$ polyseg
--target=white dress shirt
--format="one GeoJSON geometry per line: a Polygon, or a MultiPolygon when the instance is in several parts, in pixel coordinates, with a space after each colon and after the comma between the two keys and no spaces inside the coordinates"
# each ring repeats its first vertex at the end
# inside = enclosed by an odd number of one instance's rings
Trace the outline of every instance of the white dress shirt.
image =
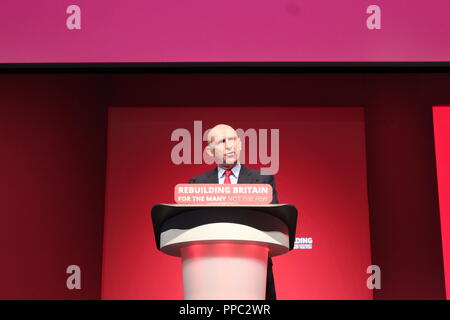
{"type": "MultiPolygon", "coordinates": [[[[232,173],[230,176],[230,180],[232,184],[237,184],[238,180],[239,174],[241,167],[240,163],[238,163],[231,169],[232,173]]],[[[220,167],[218,167],[218,178],[219,184],[223,184],[225,180],[226,175],[225,172],[226,170],[220,167]]]]}

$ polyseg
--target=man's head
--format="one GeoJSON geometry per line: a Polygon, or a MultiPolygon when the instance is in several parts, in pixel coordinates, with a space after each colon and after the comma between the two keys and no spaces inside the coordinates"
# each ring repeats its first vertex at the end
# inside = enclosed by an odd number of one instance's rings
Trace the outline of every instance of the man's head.
{"type": "Polygon", "coordinates": [[[214,127],[209,131],[208,136],[208,145],[206,149],[207,153],[214,158],[217,164],[221,167],[225,169],[229,169],[233,167],[238,161],[241,150],[241,142],[235,130],[231,126],[224,124],[219,124],[214,127]]]}

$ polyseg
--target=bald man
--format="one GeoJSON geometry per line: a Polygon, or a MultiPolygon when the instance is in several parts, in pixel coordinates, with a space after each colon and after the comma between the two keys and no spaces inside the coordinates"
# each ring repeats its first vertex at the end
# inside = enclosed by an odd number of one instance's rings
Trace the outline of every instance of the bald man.
{"type": "MultiPolygon", "coordinates": [[[[207,137],[208,141],[208,145],[206,148],[207,153],[215,159],[217,167],[212,170],[199,175],[189,180],[189,183],[217,183],[221,184],[228,183],[234,184],[238,183],[253,184],[251,183],[266,184],[270,184],[273,189],[273,196],[272,203],[277,205],[278,201],[276,187],[273,175],[261,175],[259,170],[250,169],[239,163],[239,157],[241,150],[241,141],[236,132],[231,126],[224,124],[219,124],[212,128],[209,132],[207,137]]],[[[270,257],[268,260],[266,292],[266,300],[275,300],[276,296],[272,266],[272,260],[270,257]]]]}

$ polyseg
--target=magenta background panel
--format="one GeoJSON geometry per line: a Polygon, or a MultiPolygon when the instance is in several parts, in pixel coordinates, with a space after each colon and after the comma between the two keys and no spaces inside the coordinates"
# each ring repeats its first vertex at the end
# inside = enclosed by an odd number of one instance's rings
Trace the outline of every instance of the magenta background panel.
{"type": "Polygon", "coordinates": [[[372,1],[360,0],[335,1],[331,0],[230,0],[224,1],[198,0],[192,1],[158,0],[111,1],[103,0],[78,0],[74,1],[44,0],[37,1],[11,0],[1,0],[0,5],[0,63],[57,62],[250,62],[297,61],[450,61],[450,20],[448,16],[450,5],[449,0],[434,0],[431,5],[427,1],[385,0],[372,1]],[[65,11],[72,3],[81,7],[81,30],[68,30],[66,20],[70,15],[65,11]],[[369,30],[366,24],[368,6],[377,4],[381,10],[381,29],[369,30]]]}

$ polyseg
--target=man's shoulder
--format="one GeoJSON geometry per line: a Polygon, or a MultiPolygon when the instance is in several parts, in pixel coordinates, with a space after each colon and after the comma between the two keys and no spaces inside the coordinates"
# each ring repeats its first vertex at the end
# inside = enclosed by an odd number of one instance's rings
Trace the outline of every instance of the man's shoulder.
{"type": "Polygon", "coordinates": [[[248,167],[242,165],[241,170],[242,173],[245,174],[249,175],[249,176],[257,178],[262,181],[269,181],[274,179],[274,177],[273,175],[266,172],[260,170],[252,169],[248,167]]]}
{"type": "Polygon", "coordinates": [[[212,180],[217,179],[217,168],[214,168],[214,169],[204,172],[196,176],[195,176],[189,180],[189,183],[207,183],[211,181],[212,180]]]}

